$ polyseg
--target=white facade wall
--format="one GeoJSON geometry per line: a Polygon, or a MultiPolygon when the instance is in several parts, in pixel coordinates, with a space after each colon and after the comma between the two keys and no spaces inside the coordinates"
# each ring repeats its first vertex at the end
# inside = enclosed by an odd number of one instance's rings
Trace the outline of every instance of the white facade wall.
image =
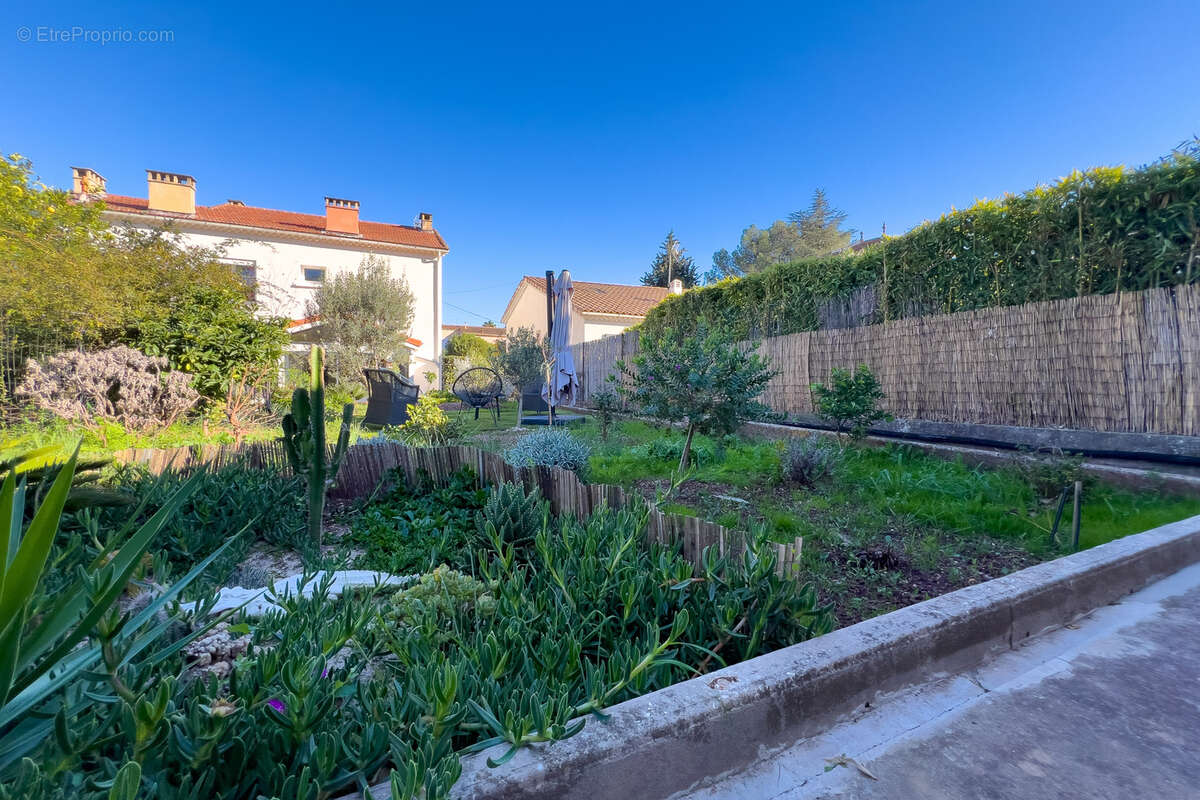
{"type": "MultiPolygon", "coordinates": [[[[172,228],[186,244],[222,250],[225,259],[253,262],[258,290],[256,299],[266,314],[300,320],[308,316],[307,305],[319,284],[304,280],[304,267],[324,267],[327,279],[340,272],[355,271],[365,256],[374,255],[387,262],[393,276],[405,278],[414,297],[414,318],[408,335],[422,343],[411,354],[410,375],[425,388],[430,388],[422,373],[432,370],[440,374],[442,309],[442,273],[441,252],[433,250],[425,251],[361,239],[338,239],[334,241],[305,241],[303,236],[256,228],[230,231],[234,226],[188,224],[190,220],[172,220],[172,228]]],[[[163,221],[134,214],[112,214],[121,224],[149,230],[161,227],[163,221]]]]}
{"type": "Polygon", "coordinates": [[[583,314],[583,341],[593,341],[611,335],[620,333],[632,326],[640,323],[644,318],[625,317],[612,315],[589,314],[583,314]]]}

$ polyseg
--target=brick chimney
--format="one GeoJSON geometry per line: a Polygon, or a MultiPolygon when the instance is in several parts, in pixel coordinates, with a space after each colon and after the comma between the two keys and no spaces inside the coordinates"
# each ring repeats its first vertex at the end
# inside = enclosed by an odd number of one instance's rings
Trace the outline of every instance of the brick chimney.
{"type": "Polygon", "coordinates": [[[82,200],[102,199],[106,193],[106,179],[97,172],[89,168],[79,167],[72,167],[73,179],[72,197],[82,200]]]}
{"type": "Polygon", "coordinates": [[[419,228],[423,231],[433,231],[432,218],[432,214],[425,212],[421,212],[419,215],[419,228]]]}
{"type": "Polygon", "coordinates": [[[359,201],[325,197],[326,216],[325,229],[328,232],[359,235],[359,201]]]}
{"type": "Polygon", "coordinates": [[[196,182],[193,176],[147,169],[148,191],[148,210],[190,215],[195,215],[196,182]]]}

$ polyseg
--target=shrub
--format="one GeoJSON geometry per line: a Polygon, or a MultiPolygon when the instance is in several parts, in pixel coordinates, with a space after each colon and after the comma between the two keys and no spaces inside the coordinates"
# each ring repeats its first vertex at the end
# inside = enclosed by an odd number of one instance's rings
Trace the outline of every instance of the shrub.
{"type": "Polygon", "coordinates": [[[873,423],[891,419],[891,415],[881,410],[877,404],[886,396],[868,365],[859,365],[852,373],[842,368],[833,368],[829,386],[815,382],[811,387],[814,398],[814,405],[819,415],[834,426],[838,434],[848,431],[855,438],[862,437],[873,423]]]}
{"type": "Polygon", "coordinates": [[[0,316],[9,332],[25,339],[79,342],[92,346],[134,341],[141,325],[168,315],[179,300],[200,288],[245,291],[240,276],[227,264],[220,263],[221,250],[189,246],[182,236],[167,228],[150,231],[129,227],[115,227],[103,216],[104,202],[75,203],[66,191],[49,188],[35,180],[31,162],[18,155],[0,156],[0,288],[0,316]]]}
{"type": "Polygon", "coordinates": [[[440,407],[436,398],[427,394],[419,398],[416,404],[409,407],[410,418],[399,427],[388,429],[388,435],[393,436],[406,445],[420,447],[442,446],[451,443],[462,436],[462,425],[459,419],[449,417],[440,407]]]}
{"type": "MultiPolygon", "coordinates": [[[[648,442],[630,448],[629,452],[636,457],[677,463],[681,460],[685,443],[684,437],[677,435],[659,436],[648,442]]],[[[720,449],[707,441],[693,440],[689,461],[699,466],[710,465],[718,462],[721,456],[720,449]]]]}
{"type": "Polygon", "coordinates": [[[693,335],[679,330],[668,330],[659,335],[643,335],[632,365],[619,360],[616,365],[621,374],[630,380],[631,386],[618,385],[618,390],[642,413],[672,423],[685,423],[686,435],[679,464],[680,471],[687,468],[694,433],[731,434],[742,421],[770,417],[770,409],[757,400],[775,373],[752,343],[746,352],[736,346],[728,333],[701,325],[693,335]]]}
{"type": "Polygon", "coordinates": [[[818,480],[832,472],[838,461],[840,450],[817,435],[790,439],[782,457],[782,471],[785,480],[811,488],[818,480]]]}
{"type": "Polygon", "coordinates": [[[89,424],[99,420],[114,421],[128,428],[141,429],[167,425],[194,406],[199,398],[187,375],[179,372],[169,372],[166,358],[152,357],[124,345],[90,352],[68,351],[52,357],[42,364],[32,360],[28,362],[26,376],[17,389],[17,396],[33,402],[36,406],[63,418],[89,424]]]}
{"type": "Polygon", "coordinates": [[[1195,198],[1200,195],[1200,155],[1194,146],[1141,169],[1101,168],[1071,174],[1056,182],[998,200],[984,200],[854,254],[839,254],[797,261],[667,298],[649,312],[641,330],[656,334],[671,329],[694,330],[700,322],[727,330],[740,340],[819,329],[822,307],[829,298],[848,298],[857,290],[874,285],[878,304],[871,309],[868,321],[941,313],[1183,284],[1200,280],[1195,255],[1200,229],[1195,212],[1195,198]]]}
{"type": "Polygon", "coordinates": [[[1055,498],[1066,488],[1079,481],[1089,488],[1095,481],[1095,475],[1084,468],[1085,459],[1081,455],[1065,453],[1057,449],[1038,452],[1026,450],[1013,462],[1016,470],[1021,477],[1040,498],[1055,498]]]}
{"type": "Polygon", "coordinates": [[[238,381],[251,373],[260,373],[277,362],[288,339],[283,320],[278,318],[259,318],[243,287],[209,287],[199,286],[171,305],[167,312],[141,323],[131,343],[149,355],[166,357],[172,368],[192,375],[192,386],[206,399],[215,401],[225,396],[232,381],[238,381]]]}
{"type": "Polygon", "coordinates": [[[589,446],[566,430],[553,428],[548,428],[524,435],[513,447],[504,452],[504,457],[507,463],[516,467],[559,467],[576,473],[581,479],[585,478],[591,452],[589,446]]]}

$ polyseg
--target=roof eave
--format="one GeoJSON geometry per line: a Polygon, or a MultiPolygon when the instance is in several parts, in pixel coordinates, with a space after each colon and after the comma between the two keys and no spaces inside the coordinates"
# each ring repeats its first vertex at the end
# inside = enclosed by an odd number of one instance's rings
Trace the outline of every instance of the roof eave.
{"type": "Polygon", "coordinates": [[[330,237],[326,235],[259,226],[202,220],[186,215],[164,215],[106,208],[100,213],[128,220],[160,220],[181,223],[220,230],[268,232],[283,238],[288,238],[321,243],[325,245],[334,244],[342,246],[350,245],[350,249],[369,249],[386,248],[433,253],[444,255],[450,251],[448,247],[430,247],[419,245],[390,242],[362,237],[354,238],[330,237]]]}

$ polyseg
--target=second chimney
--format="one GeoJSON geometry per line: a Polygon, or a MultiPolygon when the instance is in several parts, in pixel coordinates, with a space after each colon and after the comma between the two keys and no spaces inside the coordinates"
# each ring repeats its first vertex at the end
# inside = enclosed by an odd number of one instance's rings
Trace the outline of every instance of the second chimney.
{"type": "Polygon", "coordinates": [[[325,229],[328,232],[359,235],[359,201],[325,197],[326,214],[325,229]]]}
{"type": "Polygon", "coordinates": [[[73,179],[72,195],[76,198],[82,200],[87,200],[104,197],[106,193],[106,179],[93,169],[81,167],[72,167],[73,179]]]}
{"type": "Polygon", "coordinates": [[[149,210],[191,215],[195,214],[196,183],[194,177],[156,170],[147,170],[148,190],[148,206],[149,210]]]}

